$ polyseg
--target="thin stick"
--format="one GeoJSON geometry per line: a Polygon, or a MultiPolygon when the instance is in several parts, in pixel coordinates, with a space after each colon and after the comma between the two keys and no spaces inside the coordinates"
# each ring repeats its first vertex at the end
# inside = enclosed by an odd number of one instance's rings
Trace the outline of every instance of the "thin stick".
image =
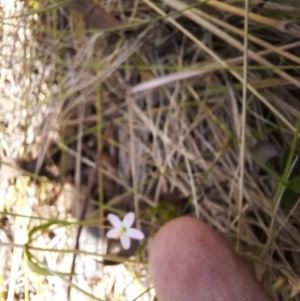
{"type": "MultiPolygon", "coordinates": [[[[86,196],[84,200],[83,207],[79,220],[80,222],[84,220],[86,215],[87,210],[91,196],[93,186],[95,182],[96,176],[96,174],[99,168],[95,168],[89,172],[89,176],[86,196]]],[[[80,224],[77,232],[75,245],[74,249],[79,251],[79,245],[80,237],[82,230],[82,224],[80,224]]],[[[75,269],[75,264],[77,256],[77,252],[75,252],[73,258],[71,268],[71,275],[69,281],[72,284],[72,280],[75,269]]],[[[67,294],[67,299],[70,301],[71,290],[71,286],[69,284],[67,294]]],[[[97,165],[98,167],[98,163],[97,161],[97,165]]]]}
{"type": "Polygon", "coordinates": [[[241,132],[240,158],[240,168],[239,189],[238,212],[238,231],[236,249],[238,253],[240,250],[240,243],[242,231],[243,217],[243,201],[244,179],[244,175],[245,153],[245,136],[246,120],[247,98],[247,83],[248,61],[248,28],[249,6],[249,0],[245,0],[245,4],[244,27],[244,49],[243,72],[243,90],[242,109],[241,132]]]}

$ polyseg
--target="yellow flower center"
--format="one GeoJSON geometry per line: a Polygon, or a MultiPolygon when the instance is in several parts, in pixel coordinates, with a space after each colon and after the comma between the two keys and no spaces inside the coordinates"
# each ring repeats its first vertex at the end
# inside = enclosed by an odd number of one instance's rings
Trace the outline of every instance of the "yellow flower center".
{"type": "Polygon", "coordinates": [[[119,229],[119,232],[116,238],[116,239],[120,239],[121,236],[127,232],[127,227],[123,226],[119,229]]]}

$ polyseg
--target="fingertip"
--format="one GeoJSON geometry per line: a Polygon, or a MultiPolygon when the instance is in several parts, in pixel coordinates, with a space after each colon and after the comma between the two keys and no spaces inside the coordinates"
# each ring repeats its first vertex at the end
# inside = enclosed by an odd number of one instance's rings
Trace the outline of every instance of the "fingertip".
{"type": "Polygon", "coordinates": [[[247,269],[242,261],[228,246],[226,242],[214,231],[205,224],[194,218],[186,217],[182,217],[171,221],[162,227],[151,241],[149,261],[150,263],[150,271],[159,301],[178,300],[210,300],[248,300],[270,300],[268,296],[260,284],[251,274],[247,269]]]}

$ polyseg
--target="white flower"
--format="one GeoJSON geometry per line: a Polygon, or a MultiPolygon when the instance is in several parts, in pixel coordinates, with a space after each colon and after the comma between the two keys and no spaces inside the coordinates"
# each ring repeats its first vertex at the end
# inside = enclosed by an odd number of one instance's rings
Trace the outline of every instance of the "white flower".
{"type": "Polygon", "coordinates": [[[108,214],[107,217],[109,221],[112,225],[114,228],[110,229],[107,233],[106,235],[108,238],[115,239],[120,239],[121,244],[124,249],[129,249],[130,245],[130,239],[134,239],[141,240],[145,237],[143,233],[139,230],[131,227],[134,223],[135,215],[133,212],[128,212],[125,216],[122,221],[119,218],[119,217],[113,214],[108,214]]]}

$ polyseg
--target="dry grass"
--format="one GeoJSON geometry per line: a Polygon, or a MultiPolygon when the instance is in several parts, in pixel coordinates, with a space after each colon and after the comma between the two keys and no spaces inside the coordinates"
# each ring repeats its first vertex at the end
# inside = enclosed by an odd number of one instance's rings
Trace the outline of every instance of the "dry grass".
{"type": "MultiPolygon", "coordinates": [[[[114,211],[114,204],[125,195],[132,194],[139,227],[151,225],[149,232],[153,231],[174,213],[171,206],[156,214],[154,210],[145,210],[141,203],[155,209],[162,193],[175,193],[189,198],[190,213],[213,227],[238,250],[273,296],[279,300],[300,300],[299,200],[287,211],[280,203],[286,184],[297,161],[292,155],[299,152],[300,82],[300,10],[298,0],[251,1],[161,0],[101,0],[103,8],[117,16],[126,26],[109,31],[87,28],[84,16],[55,1],[34,1],[30,2],[40,13],[33,13],[32,7],[19,0],[9,1],[1,0],[1,43],[0,124],[1,157],[11,159],[37,159],[31,171],[36,174],[47,157],[59,149],[63,150],[60,171],[74,169],[74,187],[82,192],[87,183],[89,169],[96,166],[97,154],[104,149],[109,156],[102,158],[98,187],[100,207],[98,226],[103,226],[104,207],[114,211]],[[283,171],[279,174],[279,161],[287,148],[292,150],[283,171]],[[247,4],[252,13],[244,14],[247,4]],[[116,187],[109,198],[109,187],[116,187]]],[[[16,169],[9,169],[16,181],[2,180],[0,209],[2,213],[0,236],[2,246],[0,252],[5,261],[1,262],[0,283],[2,289],[0,300],[65,300],[74,250],[77,220],[69,216],[57,198],[64,186],[61,182],[55,183],[44,180],[38,184],[16,169]]],[[[147,275],[147,252],[143,249],[143,263],[134,260],[115,267],[102,267],[101,259],[110,257],[105,255],[106,241],[102,239],[89,243],[77,258],[72,294],[88,299],[152,300],[154,293],[147,275]]]]}

